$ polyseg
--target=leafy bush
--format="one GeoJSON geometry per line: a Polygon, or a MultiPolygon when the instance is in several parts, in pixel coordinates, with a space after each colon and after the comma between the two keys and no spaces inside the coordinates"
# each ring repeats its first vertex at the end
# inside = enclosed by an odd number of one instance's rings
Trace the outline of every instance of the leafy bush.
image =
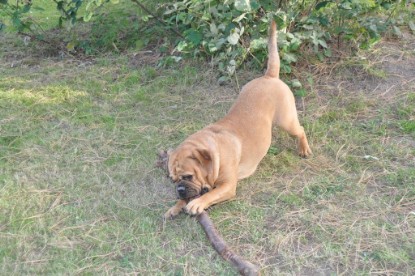
{"type": "MultiPolygon", "coordinates": [[[[206,1],[194,0],[182,0],[163,6],[164,18],[168,23],[181,31],[184,37],[177,40],[176,52],[182,55],[195,56],[201,56],[213,59],[224,77],[232,75],[237,67],[248,60],[260,65],[264,64],[267,32],[270,17],[275,19],[280,30],[278,41],[282,63],[281,67],[283,73],[290,73],[292,64],[296,62],[303,51],[307,48],[314,52],[320,60],[326,56],[331,56],[331,51],[329,45],[335,45],[339,48],[343,45],[343,41],[347,41],[351,45],[362,48],[367,48],[379,41],[381,34],[386,31],[388,27],[393,26],[394,33],[399,35],[400,31],[394,19],[398,14],[399,10],[412,5],[407,1],[377,0],[331,0],[327,1],[309,0],[283,0],[279,1],[259,0],[231,0],[227,1],[213,0],[206,1]]],[[[295,81],[295,85],[299,89],[302,85],[295,81]]]]}
{"type": "MultiPolygon", "coordinates": [[[[151,3],[156,9],[149,9],[140,0],[130,0],[130,4],[134,4],[143,11],[139,20],[131,20],[130,15],[112,10],[95,18],[92,22],[90,40],[70,41],[67,48],[82,47],[90,53],[97,49],[125,49],[129,47],[143,48],[151,39],[156,25],[172,36],[164,35],[166,39],[170,39],[174,49],[161,63],[163,65],[178,61],[185,57],[195,57],[211,60],[217,67],[221,74],[220,80],[224,81],[234,74],[237,68],[245,63],[260,67],[265,63],[269,19],[274,18],[280,30],[278,40],[281,59],[281,73],[288,73],[292,72],[292,65],[297,62],[302,55],[312,53],[319,59],[331,56],[333,48],[342,49],[345,45],[353,49],[370,47],[376,43],[385,31],[390,30],[397,36],[401,35],[400,25],[408,25],[415,33],[415,25],[413,21],[415,3],[410,0],[237,0],[185,0],[151,3]],[[145,35],[134,39],[137,32],[145,35]]],[[[60,13],[59,26],[73,27],[77,21],[90,21],[104,3],[119,3],[121,0],[54,0],[57,9],[60,13]],[[83,6],[83,16],[79,11],[83,6]]],[[[25,14],[32,8],[32,0],[20,0],[14,1],[0,0],[0,15],[5,15],[19,32],[25,30],[34,32],[33,21],[25,14]]],[[[294,80],[289,84],[300,94],[304,93],[298,80],[294,80]]],[[[0,29],[4,28],[4,24],[0,23],[0,29]]]]}
{"type": "Polygon", "coordinates": [[[31,1],[20,0],[14,1],[14,4],[9,4],[7,0],[0,0],[0,31],[6,28],[6,25],[2,18],[8,18],[12,24],[13,24],[17,31],[22,31],[25,29],[30,29],[33,22],[29,21],[25,22],[25,21],[21,19],[23,15],[30,11],[32,5],[31,1]]]}

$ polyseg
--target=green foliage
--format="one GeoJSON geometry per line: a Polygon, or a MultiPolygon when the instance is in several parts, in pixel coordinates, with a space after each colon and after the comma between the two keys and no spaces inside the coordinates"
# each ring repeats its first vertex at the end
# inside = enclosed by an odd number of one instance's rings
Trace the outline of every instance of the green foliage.
{"type": "Polygon", "coordinates": [[[88,43],[89,48],[79,44],[79,47],[86,49],[90,49],[91,53],[94,53],[98,51],[109,51],[114,50],[119,51],[123,51],[129,48],[134,48],[137,50],[141,50],[148,43],[150,39],[144,28],[146,25],[138,15],[137,17],[137,10],[128,10],[115,6],[111,8],[111,12],[104,11],[96,14],[94,20],[92,20],[90,24],[91,28],[84,43],[88,43]],[[139,36],[136,34],[142,34],[139,36]]]}
{"type": "MultiPolygon", "coordinates": [[[[167,4],[163,6],[165,21],[184,34],[183,38],[177,38],[175,50],[177,54],[194,57],[202,57],[213,60],[223,76],[230,77],[240,65],[246,62],[261,66],[265,63],[268,25],[271,18],[275,20],[280,30],[278,40],[281,62],[281,73],[291,73],[293,65],[300,59],[301,55],[310,51],[320,59],[332,56],[331,46],[336,45],[339,49],[345,44],[361,48],[368,48],[378,42],[382,34],[390,27],[395,35],[400,36],[399,23],[396,19],[399,11],[407,7],[413,8],[413,5],[406,1],[372,0],[333,0],[325,1],[303,0],[278,1],[256,0],[231,0],[227,1],[211,0],[207,1],[185,0],[167,4]]],[[[295,89],[298,95],[304,94],[301,83],[297,79],[291,83],[291,87],[295,89]]],[[[409,26],[415,27],[411,20],[409,26]]]]}
{"type": "MultiPolygon", "coordinates": [[[[362,48],[366,50],[378,42],[385,31],[390,30],[395,36],[402,36],[401,26],[405,25],[415,33],[415,24],[412,19],[415,4],[408,0],[281,0],[277,1],[265,0],[182,0],[165,3],[151,3],[152,7],[158,5],[155,13],[144,5],[149,3],[136,0],[126,1],[142,10],[139,19],[131,20],[131,9],[122,13],[113,9],[106,14],[97,11],[106,3],[118,4],[120,0],[53,0],[60,15],[58,25],[71,29],[79,21],[92,22],[92,30],[85,41],[70,37],[67,49],[83,48],[87,54],[101,49],[106,50],[112,49],[121,50],[131,47],[140,49],[147,45],[154,35],[156,27],[173,36],[167,36],[161,49],[169,49],[168,41],[173,44],[174,49],[159,65],[168,65],[179,61],[184,57],[201,58],[211,60],[217,67],[221,76],[220,80],[225,81],[231,77],[242,64],[248,64],[260,68],[265,64],[267,44],[267,30],[271,19],[276,20],[279,30],[278,44],[281,57],[281,73],[292,73],[292,65],[301,60],[303,55],[314,55],[321,60],[332,55],[333,46],[342,49],[346,46],[352,49],[362,48]],[[142,34],[137,39],[136,33],[142,34]]],[[[5,15],[17,31],[34,31],[32,18],[24,15],[32,8],[32,1],[26,0],[9,1],[0,0],[0,15],[5,15]]],[[[299,80],[294,80],[289,83],[297,95],[304,95],[305,91],[299,80]]],[[[0,30],[5,28],[5,23],[0,23],[0,30]]]]}
{"type": "Polygon", "coordinates": [[[60,13],[59,24],[61,27],[64,22],[68,22],[69,26],[71,27],[76,23],[77,19],[78,9],[80,8],[84,1],[82,0],[53,0],[56,4],[57,9],[60,13]]]}
{"type": "Polygon", "coordinates": [[[23,15],[30,11],[32,5],[32,1],[28,0],[19,0],[11,2],[7,0],[0,0],[0,31],[6,28],[6,23],[2,21],[6,17],[19,33],[20,32],[31,28],[32,22],[22,20],[23,15]]]}

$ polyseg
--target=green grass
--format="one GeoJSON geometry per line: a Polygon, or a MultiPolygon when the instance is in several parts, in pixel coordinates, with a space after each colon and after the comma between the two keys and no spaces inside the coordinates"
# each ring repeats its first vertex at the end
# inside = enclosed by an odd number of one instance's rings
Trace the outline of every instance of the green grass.
{"type": "MultiPolygon", "coordinates": [[[[25,47],[12,36],[4,34],[1,38],[0,90],[0,270],[5,274],[128,274],[151,275],[235,275],[233,268],[215,253],[195,219],[182,214],[176,220],[163,222],[161,216],[175,201],[173,187],[160,170],[154,168],[157,149],[175,147],[187,136],[224,115],[236,97],[236,85],[218,86],[215,73],[205,64],[184,63],[181,67],[161,69],[141,61],[142,56],[127,52],[120,55],[102,55],[88,61],[69,58],[42,58],[43,47],[25,47]]],[[[386,72],[377,81],[381,84],[379,95],[350,78],[355,68],[343,67],[326,76],[316,75],[305,100],[305,111],[300,107],[300,119],[306,130],[314,155],[311,159],[300,159],[296,153],[295,140],[275,128],[272,147],[253,176],[240,182],[235,199],[211,208],[209,212],[217,227],[231,247],[242,256],[261,266],[263,275],[290,274],[314,275],[325,274],[384,274],[413,275],[415,271],[415,149],[415,138],[413,130],[415,89],[413,82],[408,82],[381,97],[394,83],[395,75],[389,75],[388,70],[397,60],[391,59],[385,68],[364,69],[373,72],[386,72]],[[353,84],[346,89],[341,88],[348,83],[353,84]]],[[[397,43],[394,49],[410,64],[415,58],[397,43]]],[[[244,72],[243,84],[259,73],[244,72]]],[[[380,59],[387,50],[380,46],[377,50],[380,59]]]]}

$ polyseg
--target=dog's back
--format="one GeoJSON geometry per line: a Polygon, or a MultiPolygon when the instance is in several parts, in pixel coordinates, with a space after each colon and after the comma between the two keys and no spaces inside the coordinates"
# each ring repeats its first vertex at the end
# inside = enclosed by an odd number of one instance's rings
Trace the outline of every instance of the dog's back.
{"type": "Polygon", "coordinates": [[[276,24],[273,20],[270,25],[268,44],[268,56],[267,69],[264,75],[249,82],[243,87],[237,100],[231,108],[228,114],[224,119],[230,116],[232,121],[239,121],[240,125],[246,125],[250,127],[243,127],[244,130],[251,129],[255,131],[255,125],[261,124],[271,128],[275,110],[279,104],[278,102],[290,101],[294,100],[293,96],[287,85],[279,79],[280,63],[280,59],[277,47],[277,39],[276,24]],[[268,116],[263,116],[265,112],[268,116]]]}

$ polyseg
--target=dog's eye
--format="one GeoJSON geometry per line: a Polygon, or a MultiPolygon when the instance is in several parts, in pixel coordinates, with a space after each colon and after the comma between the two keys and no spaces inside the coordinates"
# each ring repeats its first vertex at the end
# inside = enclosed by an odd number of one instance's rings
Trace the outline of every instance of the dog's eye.
{"type": "Polygon", "coordinates": [[[193,177],[192,175],[183,175],[182,178],[182,180],[191,181],[193,177]]]}

